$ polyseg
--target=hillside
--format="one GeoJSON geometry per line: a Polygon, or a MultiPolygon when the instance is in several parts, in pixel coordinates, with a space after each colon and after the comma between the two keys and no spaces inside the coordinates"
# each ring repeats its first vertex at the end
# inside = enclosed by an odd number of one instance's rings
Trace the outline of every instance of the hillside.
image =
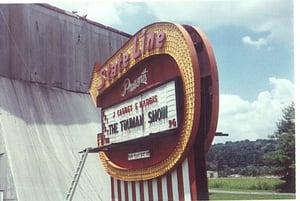
{"type": "Polygon", "coordinates": [[[275,150],[278,143],[277,141],[268,139],[259,139],[255,141],[250,141],[248,140],[232,142],[220,143],[212,145],[208,153],[206,158],[207,160],[208,170],[218,171],[219,176],[227,176],[235,174],[250,176],[266,175],[269,174],[272,167],[270,167],[264,162],[263,157],[264,154],[275,150]]]}

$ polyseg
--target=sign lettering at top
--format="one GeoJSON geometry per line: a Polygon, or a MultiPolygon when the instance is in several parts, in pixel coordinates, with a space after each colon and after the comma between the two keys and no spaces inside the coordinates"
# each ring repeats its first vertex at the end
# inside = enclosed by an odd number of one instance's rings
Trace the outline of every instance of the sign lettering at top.
{"type": "Polygon", "coordinates": [[[177,105],[176,100],[175,79],[154,89],[150,90],[130,99],[116,105],[103,110],[102,120],[104,139],[103,145],[108,145],[112,143],[117,143],[135,139],[148,136],[151,134],[155,134],[176,128],[177,128],[177,105]]]}
{"type": "MultiPolygon", "coordinates": [[[[143,30],[140,37],[134,37],[132,47],[130,51],[126,52],[122,52],[118,54],[117,59],[110,62],[107,66],[102,68],[99,72],[99,84],[96,88],[98,89],[96,90],[101,90],[105,85],[107,83],[114,79],[128,67],[130,62],[131,56],[134,60],[138,58],[142,55],[146,53],[154,50],[163,48],[166,36],[165,32],[160,31],[156,33],[152,32],[148,33],[146,29],[143,29],[143,30]]],[[[100,64],[96,62],[95,66],[96,68],[100,68],[100,64]]]]}

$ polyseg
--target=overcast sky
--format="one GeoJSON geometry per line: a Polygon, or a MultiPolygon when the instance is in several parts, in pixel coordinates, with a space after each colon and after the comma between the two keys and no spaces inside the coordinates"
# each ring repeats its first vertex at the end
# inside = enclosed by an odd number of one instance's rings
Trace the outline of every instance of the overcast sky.
{"type": "Polygon", "coordinates": [[[253,140],[260,138],[266,138],[276,130],[276,122],[280,120],[284,106],[294,100],[294,57],[293,0],[207,0],[209,1],[171,1],[142,1],[138,2],[112,1],[99,1],[69,2],[54,2],[50,4],[68,11],[78,11],[78,15],[87,15],[89,19],[131,34],[138,32],[141,28],[151,23],[161,21],[168,21],[181,24],[188,24],[196,26],[203,30],[209,38],[214,51],[219,71],[220,105],[218,131],[229,133],[229,137],[215,137],[214,142],[234,141],[246,139],[253,140]]]}

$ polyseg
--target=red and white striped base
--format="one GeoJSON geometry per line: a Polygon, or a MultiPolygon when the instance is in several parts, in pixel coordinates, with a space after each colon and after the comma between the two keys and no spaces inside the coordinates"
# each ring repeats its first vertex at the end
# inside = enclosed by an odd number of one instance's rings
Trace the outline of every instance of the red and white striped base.
{"type": "Polygon", "coordinates": [[[153,179],[145,181],[121,181],[112,177],[111,178],[111,183],[112,201],[141,201],[139,200],[148,201],[174,201],[172,200],[180,201],[184,201],[195,200],[196,196],[195,181],[194,166],[192,161],[186,158],[181,165],[169,173],[160,177],[153,179]]]}

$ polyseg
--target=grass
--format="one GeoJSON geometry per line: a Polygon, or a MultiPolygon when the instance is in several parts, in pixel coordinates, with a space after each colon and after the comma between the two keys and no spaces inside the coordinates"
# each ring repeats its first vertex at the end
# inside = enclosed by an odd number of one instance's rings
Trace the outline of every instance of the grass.
{"type": "Polygon", "coordinates": [[[220,193],[210,193],[209,195],[209,199],[212,200],[276,200],[295,199],[295,195],[291,195],[269,194],[249,194],[251,193],[245,194],[238,194],[220,193]]]}
{"type": "Polygon", "coordinates": [[[276,186],[283,182],[278,178],[246,177],[241,177],[239,178],[217,178],[208,180],[209,189],[224,191],[234,191],[232,193],[228,192],[227,193],[221,192],[210,192],[209,195],[210,200],[272,200],[281,199],[279,200],[286,199],[295,199],[295,194],[282,194],[276,193],[276,186]]]}
{"type": "Polygon", "coordinates": [[[276,190],[276,186],[282,182],[280,179],[276,178],[272,178],[252,177],[241,177],[239,178],[221,178],[209,179],[209,180],[208,184],[210,189],[231,190],[253,191],[268,191],[275,192],[276,190]]]}

